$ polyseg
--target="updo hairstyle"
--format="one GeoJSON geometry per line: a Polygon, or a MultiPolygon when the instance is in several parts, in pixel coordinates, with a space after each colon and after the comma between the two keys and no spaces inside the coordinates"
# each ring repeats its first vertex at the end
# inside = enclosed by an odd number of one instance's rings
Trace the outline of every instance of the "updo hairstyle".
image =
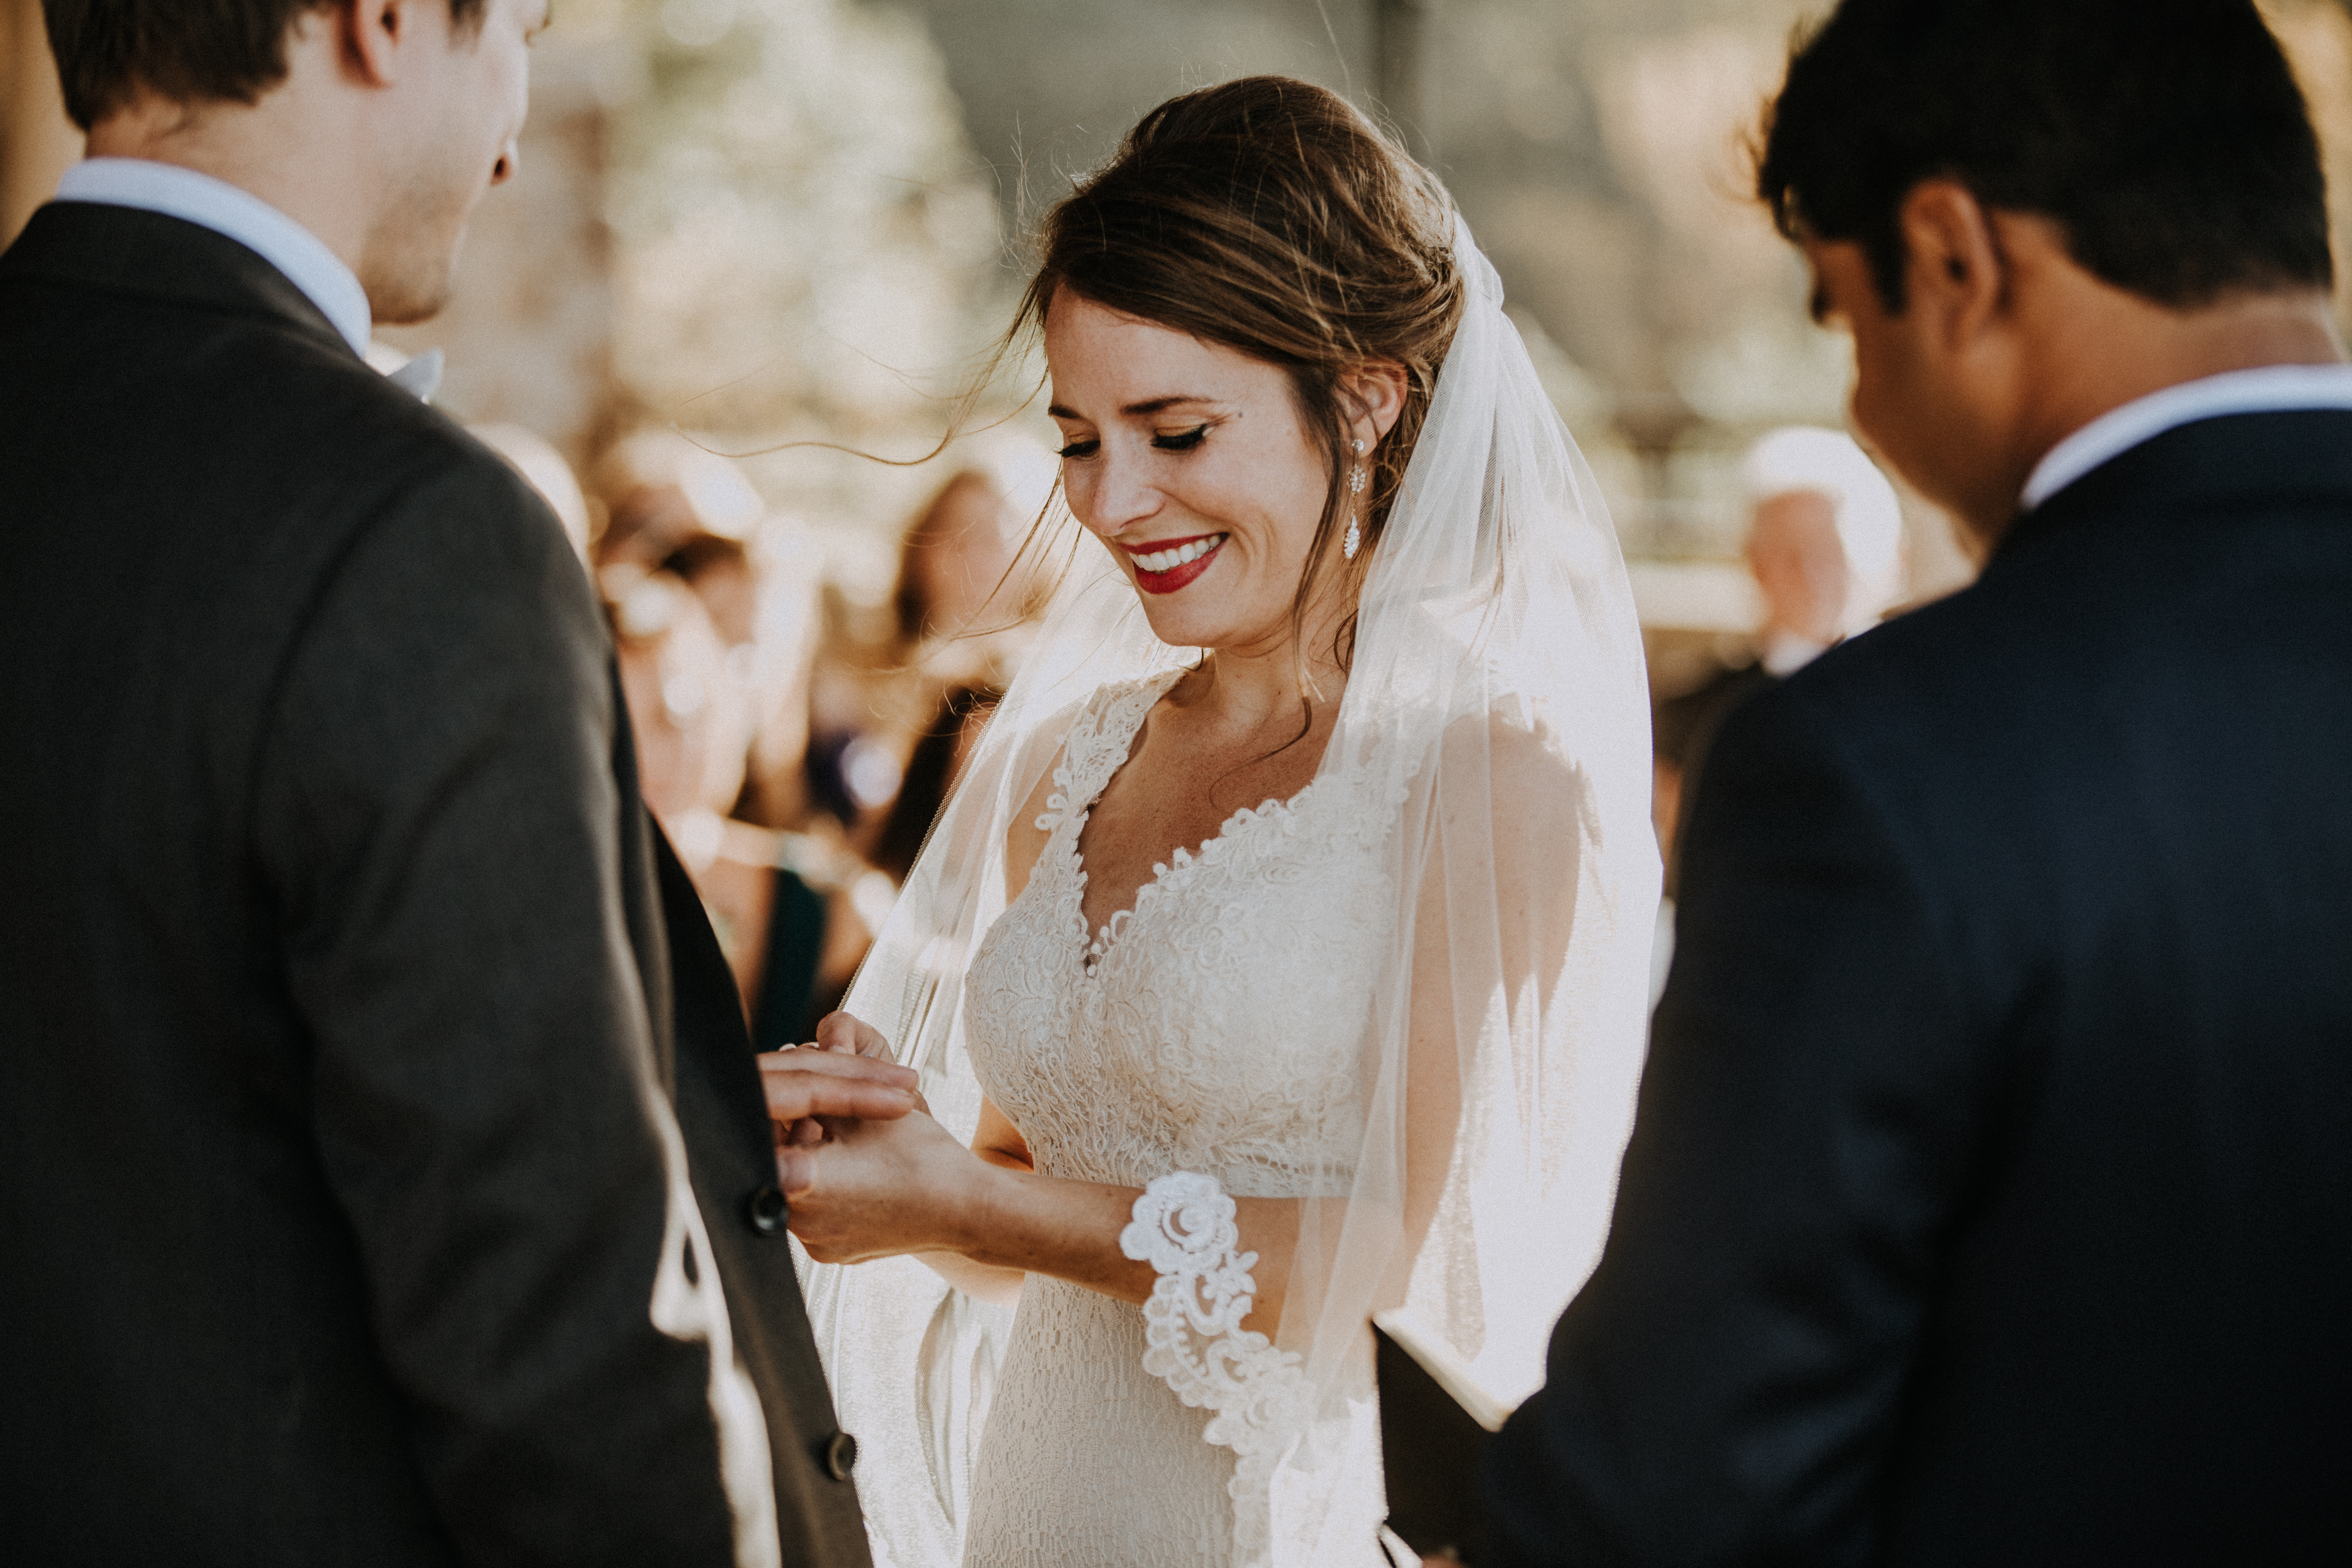
{"type": "MultiPolygon", "coordinates": [[[[1151,110],[1124,140],[1115,157],[1048,213],[1038,236],[1039,263],[1012,331],[1043,330],[1050,306],[1064,289],[1108,309],[1228,347],[1287,371],[1305,426],[1322,439],[1329,480],[1326,503],[1293,606],[1294,634],[1303,637],[1307,610],[1337,572],[1351,603],[1381,537],[1464,307],[1464,285],[1452,250],[1453,208],[1440,184],[1339,96],[1296,79],[1255,76],[1184,94],[1151,110]],[[1407,390],[1399,420],[1369,458],[1360,552],[1346,563],[1328,547],[1349,513],[1350,415],[1339,378],[1374,360],[1403,366],[1407,390]]],[[[1353,614],[1348,616],[1333,652],[1344,669],[1352,652],[1353,614]]]]}

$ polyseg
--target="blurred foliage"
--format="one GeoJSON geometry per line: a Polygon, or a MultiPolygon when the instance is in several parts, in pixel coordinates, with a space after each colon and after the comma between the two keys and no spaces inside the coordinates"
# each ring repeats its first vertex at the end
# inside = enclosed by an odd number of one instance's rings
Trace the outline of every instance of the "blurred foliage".
{"type": "MultiPolygon", "coordinates": [[[[603,42],[614,82],[606,215],[614,241],[613,369],[626,400],[731,450],[826,440],[903,458],[936,440],[977,355],[994,339],[1021,277],[1014,237],[1149,107],[1178,90],[1258,70],[1297,73],[1366,102],[1370,0],[912,0],[905,10],[850,0],[565,0],[560,32],[603,42]]],[[[1546,380],[1609,489],[1630,550],[1725,559],[1743,527],[1733,476],[1739,449],[1763,427],[1790,421],[1842,424],[1849,359],[1843,340],[1806,319],[1803,268],[1750,197],[1746,141],[1779,77],[1791,34],[1824,0],[1439,0],[1431,124],[1440,169],[1499,270],[1546,380]]],[[[934,480],[800,446],[754,463],[761,486],[818,519],[895,523],[934,480]]],[[[2352,31],[2342,0],[2263,0],[2309,83],[2340,189],[2352,180],[2352,31]]]]}
{"type": "Polygon", "coordinates": [[[814,421],[836,437],[856,439],[907,420],[975,343],[981,278],[1000,245],[994,205],[970,156],[940,55],[920,23],[904,14],[828,0],[662,0],[633,7],[633,37],[642,54],[645,87],[616,122],[609,219],[620,242],[618,373],[641,397],[707,431],[759,437],[814,421]]]}

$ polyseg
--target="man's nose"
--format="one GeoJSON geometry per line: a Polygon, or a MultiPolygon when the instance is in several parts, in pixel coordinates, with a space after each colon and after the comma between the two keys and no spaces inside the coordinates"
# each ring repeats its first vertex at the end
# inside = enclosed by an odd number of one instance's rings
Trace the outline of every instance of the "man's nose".
{"type": "Polygon", "coordinates": [[[520,155],[517,139],[510,137],[504,144],[494,165],[490,179],[491,185],[503,184],[514,177],[519,168],[520,155]]]}

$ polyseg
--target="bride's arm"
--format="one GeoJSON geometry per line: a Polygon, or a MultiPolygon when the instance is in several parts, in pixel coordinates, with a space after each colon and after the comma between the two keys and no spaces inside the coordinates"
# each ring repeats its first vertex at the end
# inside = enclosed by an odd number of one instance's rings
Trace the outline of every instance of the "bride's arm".
{"type": "MultiPolygon", "coordinates": [[[[895,1123],[835,1122],[830,1143],[799,1142],[779,1152],[794,1233],[816,1261],[845,1263],[913,1253],[958,1289],[983,1300],[1010,1304],[1028,1273],[1049,1274],[1135,1304],[1148,1300],[1157,1275],[1150,1264],[1126,1258],[1119,1242],[1142,1189],[1066,1180],[1040,1174],[1018,1126],[985,1100],[972,1142],[966,1150],[922,1111],[895,1123]]],[[[1270,1326],[1277,1313],[1299,1222],[1295,1200],[1237,1199],[1246,1247],[1260,1253],[1254,1319],[1270,1326]]],[[[1049,768],[1006,833],[1006,902],[1018,899],[1050,835],[1037,824],[1055,784],[1049,768]]],[[[885,1049],[880,1034],[843,1014],[820,1025],[820,1044],[864,1052],[885,1049]]],[[[794,1071],[793,1053],[779,1053],[761,1061],[772,1082],[794,1071]]]]}
{"type": "MultiPolygon", "coordinates": [[[[1157,1276],[1150,1263],[1127,1258],[1119,1242],[1143,1189],[1047,1177],[1009,1160],[999,1163],[961,1144],[920,1110],[897,1121],[838,1123],[826,1144],[788,1146],[778,1152],[794,1232],[813,1259],[846,1264],[895,1255],[916,1254],[960,1289],[999,1300],[1026,1274],[1047,1274],[1137,1305],[1149,1299],[1157,1276]]],[[[1253,1322],[1266,1327],[1277,1317],[1298,1226],[1297,1200],[1236,1198],[1244,1245],[1260,1255],[1253,1322]]]]}
{"type": "MultiPolygon", "coordinates": [[[[1496,989],[1517,1005],[1549,1004],[1577,883],[1578,781],[1538,743],[1510,732],[1463,736],[1492,749],[1477,768],[1475,797],[1442,801],[1416,912],[1409,1043],[1400,1096],[1402,1212],[1395,1227],[1397,1286],[1433,1217],[1457,1132],[1465,1050],[1455,991],[1467,984],[1462,1014],[1482,1018],[1496,989]],[[1476,855],[1492,904],[1478,918],[1492,952],[1476,963],[1454,952],[1446,856],[1476,855]],[[1531,843],[1544,843],[1552,855],[1528,854],[1531,843]]],[[[1149,1300],[1157,1276],[1151,1264],[1128,1257],[1119,1244],[1143,1189],[1055,1178],[1035,1173],[1017,1128],[993,1107],[985,1107],[973,1147],[966,1148],[921,1111],[898,1121],[835,1123],[832,1142],[782,1152],[794,1233],[818,1261],[845,1262],[917,1253],[960,1287],[999,1297],[1016,1275],[1047,1274],[1133,1304],[1149,1300]]],[[[1270,1332],[1279,1316],[1301,1235],[1304,1203],[1297,1199],[1234,1197],[1241,1251],[1257,1253],[1250,1327],[1270,1332]]],[[[1328,1200],[1315,1229],[1321,1247],[1335,1247],[1345,1226],[1345,1200],[1328,1200]]],[[[1008,864],[1024,879],[1045,836],[1038,832],[1022,855],[1008,842],[1008,864]]],[[[1016,826],[1032,831],[1030,811],[1016,826]]]]}
{"type": "MultiPolygon", "coordinates": [[[[1008,1308],[1017,1304],[1026,1276],[1026,1271],[987,1264],[953,1253],[919,1254],[921,1260],[956,1289],[979,1299],[1008,1308]]],[[[993,1103],[983,1098],[971,1150],[982,1162],[1009,1170],[1034,1172],[1034,1158],[1017,1128],[993,1103]]]]}

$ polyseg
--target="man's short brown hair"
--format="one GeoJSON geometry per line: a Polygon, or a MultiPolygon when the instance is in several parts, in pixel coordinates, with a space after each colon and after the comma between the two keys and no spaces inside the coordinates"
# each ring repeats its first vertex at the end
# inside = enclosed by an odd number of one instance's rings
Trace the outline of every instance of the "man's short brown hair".
{"type": "MultiPolygon", "coordinates": [[[[287,75],[285,37],[300,11],[327,8],[340,0],[42,0],[68,115],[85,132],[147,90],[179,103],[229,100],[250,104],[287,75]]],[[[462,26],[478,24],[487,0],[449,0],[453,19],[462,26]]]]}

